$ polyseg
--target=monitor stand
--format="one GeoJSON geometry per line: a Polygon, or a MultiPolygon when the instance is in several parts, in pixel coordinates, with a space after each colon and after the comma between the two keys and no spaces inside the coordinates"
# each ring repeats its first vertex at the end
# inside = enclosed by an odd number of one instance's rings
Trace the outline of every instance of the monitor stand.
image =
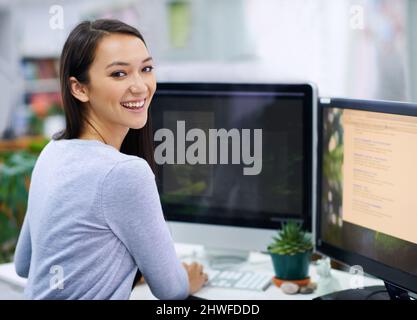
{"type": "Polygon", "coordinates": [[[217,248],[204,247],[204,251],[205,259],[207,259],[211,269],[232,269],[238,267],[243,264],[247,262],[249,257],[249,251],[238,250],[216,249],[217,248]]]}
{"type": "Polygon", "coordinates": [[[385,282],[385,286],[373,286],[365,287],[361,289],[349,289],[336,292],[315,298],[314,300],[411,300],[412,298],[407,291],[385,282]]]}
{"type": "Polygon", "coordinates": [[[417,296],[408,291],[391,284],[387,282],[385,282],[385,285],[391,300],[416,300],[417,298],[417,296]]]}

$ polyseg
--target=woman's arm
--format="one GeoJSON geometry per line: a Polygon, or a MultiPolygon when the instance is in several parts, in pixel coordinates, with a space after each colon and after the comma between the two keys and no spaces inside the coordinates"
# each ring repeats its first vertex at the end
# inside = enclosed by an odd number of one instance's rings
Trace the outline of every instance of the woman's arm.
{"type": "Polygon", "coordinates": [[[27,216],[26,216],[22,227],[16,247],[14,258],[15,269],[17,274],[22,277],[27,278],[29,273],[31,257],[31,239],[30,235],[29,224],[27,216]]]}
{"type": "Polygon", "coordinates": [[[160,200],[153,173],[147,162],[140,158],[120,162],[109,172],[103,182],[102,199],[102,208],[105,220],[114,233],[124,244],[134,259],[154,295],[160,299],[184,299],[189,295],[188,274],[178,259],[174,248],[174,244],[163,216],[160,200]]]}

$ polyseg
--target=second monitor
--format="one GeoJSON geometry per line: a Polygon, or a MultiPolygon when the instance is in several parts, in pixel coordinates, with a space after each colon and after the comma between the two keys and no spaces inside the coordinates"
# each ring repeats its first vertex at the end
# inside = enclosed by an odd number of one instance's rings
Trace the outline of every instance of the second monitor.
{"type": "MultiPolygon", "coordinates": [[[[319,109],[319,150],[317,228],[316,246],[318,251],[351,266],[355,266],[354,272],[367,272],[385,281],[387,290],[392,298],[400,298],[417,297],[417,213],[417,202],[414,194],[417,184],[416,154],[417,128],[417,105],[397,102],[342,99],[322,99],[319,109]]],[[[379,290],[365,288],[360,290],[350,290],[326,297],[326,299],[334,298],[351,299],[372,298],[379,290]]]]}
{"type": "Polygon", "coordinates": [[[191,242],[214,248],[240,250],[265,250],[282,221],[291,219],[303,222],[305,228],[311,229],[312,203],[312,188],[313,110],[316,99],[315,88],[308,84],[275,85],[269,84],[212,84],[165,83],[159,85],[151,107],[154,135],[156,142],[155,158],[159,167],[158,178],[160,195],[164,213],[170,224],[174,240],[178,242],[191,242]]]}

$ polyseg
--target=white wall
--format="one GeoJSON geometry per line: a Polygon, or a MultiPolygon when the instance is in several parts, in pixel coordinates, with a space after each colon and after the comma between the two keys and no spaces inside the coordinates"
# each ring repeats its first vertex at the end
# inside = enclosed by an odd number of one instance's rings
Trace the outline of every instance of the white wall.
{"type": "Polygon", "coordinates": [[[13,31],[16,25],[13,13],[10,5],[4,1],[0,3],[0,91],[1,95],[0,104],[0,136],[6,128],[9,123],[11,111],[16,102],[19,98],[19,90],[22,84],[20,80],[17,49],[15,40],[13,36],[13,31]]]}
{"type": "MultiPolygon", "coordinates": [[[[242,46],[239,51],[250,53],[245,56],[226,59],[220,53],[215,60],[210,51],[205,59],[189,59],[190,53],[184,52],[184,59],[171,59],[166,55],[162,55],[157,66],[158,78],[162,81],[207,81],[260,82],[311,81],[317,83],[321,95],[369,99],[385,99],[405,101],[416,101],[417,79],[412,71],[417,62],[417,55],[408,48],[415,47],[415,19],[407,8],[415,10],[416,0],[274,0],[242,0],[234,2],[237,14],[231,14],[223,16],[215,15],[215,10],[206,10],[207,16],[203,24],[213,26],[219,33],[223,29],[232,44],[242,46]],[[363,27],[354,24],[357,13],[351,10],[357,8],[362,9],[363,27]],[[229,20],[241,20],[242,29],[234,28],[232,34],[228,28],[229,20]]],[[[220,38],[210,43],[212,47],[224,49],[225,45],[220,38]]],[[[202,39],[209,39],[210,33],[202,32],[193,35],[202,39]]],[[[151,22],[157,29],[163,20],[151,22]]],[[[199,22],[195,22],[195,29],[201,29],[199,22]]],[[[160,34],[149,34],[159,38],[160,34]]],[[[155,47],[157,52],[162,48],[155,47]]]]}

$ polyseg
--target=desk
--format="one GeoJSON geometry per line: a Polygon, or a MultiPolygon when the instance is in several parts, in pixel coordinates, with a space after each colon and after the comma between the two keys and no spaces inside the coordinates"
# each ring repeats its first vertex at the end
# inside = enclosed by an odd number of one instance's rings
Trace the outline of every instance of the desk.
{"type": "MultiPolygon", "coordinates": [[[[266,291],[260,292],[248,290],[208,287],[203,287],[195,296],[206,299],[229,300],[310,300],[318,297],[317,293],[302,295],[304,294],[290,295],[284,294],[281,289],[272,284],[266,291]]],[[[242,265],[238,270],[247,271],[253,271],[269,275],[273,277],[274,274],[271,259],[269,255],[258,253],[251,253],[248,262],[242,265]]],[[[194,261],[201,263],[205,266],[205,269],[209,272],[208,262],[203,255],[203,247],[183,244],[175,244],[176,251],[181,260],[188,263],[194,261]]],[[[130,299],[137,300],[156,299],[152,294],[149,288],[146,284],[141,284],[136,286],[132,292],[130,299]]],[[[351,274],[346,272],[332,269],[332,276],[339,281],[342,290],[350,288],[350,283],[352,278],[351,274]]],[[[384,285],[383,281],[374,278],[364,277],[364,286],[369,286],[384,285]]],[[[310,277],[313,282],[317,282],[319,277],[316,272],[315,265],[310,265],[310,277]]]]}
{"type": "MultiPolygon", "coordinates": [[[[224,288],[204,287],[194,296],[207,299],[230,300],[310,300],[317,297],[317,293],[305,295],[300,294],[294,295],[287,295],[282,292],[281,289],[272,284],[266,291],[262,292],[224,288]]],[[[247,271],[253,271],[270,275],[272,277],[274,273],[271,260],[268,255],[257,253],[251,253],[248,262],[242,265],[238,270],[247,271]]],[[[203,264],[209,273],[208,261],[203,257],[203,248],[200,246],[181,244],[175,244],[176,251],[181,260],[188,263],[195,261],[203,264]]],[[[18,276],[15,272],[13,263],[0,265],[0,280],[8,283],[13,286],[23,290],[27,280],[18,276]]],[[[152,294],[149,288],[146,284],[139,284],[134,289],[130,297],[131,300],[152,300],[156,299],[152,294]]],[[[342,289],[349,289],[352,275],[346,272],[332,269],[332,274],[339,282],[342,289]]],[[[364,286],[384,285],[383,281],[368,277],[364,277],[364,286]]],[[[315,266],[311,264],[310,269],[310,276],[313,282],[318,282],[318,277],[315,266]]]]}

